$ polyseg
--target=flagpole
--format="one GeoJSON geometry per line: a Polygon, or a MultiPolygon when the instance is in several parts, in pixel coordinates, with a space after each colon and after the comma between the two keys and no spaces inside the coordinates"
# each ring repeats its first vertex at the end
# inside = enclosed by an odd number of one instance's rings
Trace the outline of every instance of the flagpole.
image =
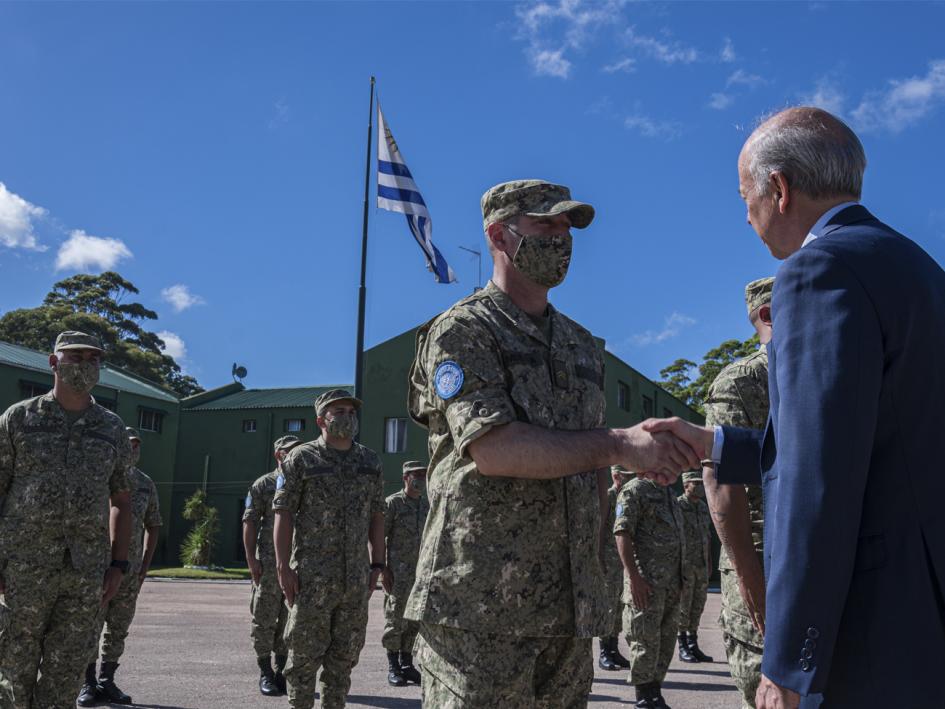
{"type": "Polygon", "coordinates": [[[362,399],[363,391],[363,364],[366,296],[366,275],[370,179],[371,165],[371,150],[373,130],[373,102],[375,86],[375,77],[371,75],[370,84],[369,119],[367,135],[367,143],[366,166],[364,196],[360,279],[357,342],[355,377],[355,397],[362,399]]]}

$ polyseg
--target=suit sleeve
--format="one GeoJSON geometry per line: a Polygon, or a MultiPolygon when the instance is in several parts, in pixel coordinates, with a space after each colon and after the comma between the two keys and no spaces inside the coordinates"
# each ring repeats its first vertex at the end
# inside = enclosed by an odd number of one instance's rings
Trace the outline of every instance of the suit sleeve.
{"type": "Polygon", "coordinates": [[[853,572],[864,493],[877,421],[884,362],[882,333],[872,301],[852,271],[837,257],[814,245],[801,250],[782,265],[774,287],[776,375],[780,397],[776,435],[777,459],[765,480],[766,504],[766,553],[770,555],[768,572],[766,634],[762,671],[778,684],[805,695],[824,691],[853,572]]]}
{"type": "Polygon", "coordinates": [[[724,442],[720,461],[717,467],[716,477],[719,483],[724,484],[761,485],[761,471],[760,462],[764,431],[752,429],[723,426],[724,442]]]}

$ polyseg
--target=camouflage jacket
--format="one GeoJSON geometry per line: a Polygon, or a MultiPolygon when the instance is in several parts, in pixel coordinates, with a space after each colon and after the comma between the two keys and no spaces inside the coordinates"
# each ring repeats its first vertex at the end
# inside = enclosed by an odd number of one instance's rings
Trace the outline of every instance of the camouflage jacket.
{"type": "MultiPolygon", "coordinates": [[[[766,349],[763,345],[757,352],[730,364],[720,372],[711,386],[705,405],[707,425],[725,425],[746,428],[762,429],[766,426],[769,412],[768,379],[768,358],[766,349]]],[[[764,515],[761,485],[745,486],[747,494],[752,525],[752,535],[756,551],[761,553],[763,549],[763,523],[764,515]]],[[[721,569],[732,569],[731,563],[723,546],[719,564],[721,569]]]]}
{"type": "Polygon", "coordinates": [[[587,430],[604,424],[603,352],[589,332],[550,306],[546,323],[536,323],[491,281],[484,289],[466,298],[418,330],[416,356],[409,374],[408,408],[413,419],[428,429],[430,514],[422,541],[416,580],[405,614],[406,618],[487,633],[527,636],[599,636],[608,615],[603,575],[598,557],[600,512],[596,473],[592,470],[552,481],[481,476],[466,447],[494,427],[516,421],[560,430],[587,430]]]}
{"type": "Polygon", "coordinates": [[[381,461],[373,450],[356,443],[347,452],[332,448],[321,438],[296,446],[283,461],[273,500],[273,509],[293,511],[295,520],[291,566],[305,571],[313,584],[333,584],[350,588],[362,585],[366,590],[369,576],[368,541],[372,515],[384,513],[383,478],[381,461]]]}
{"type": "Polygon", "coordinates": [[[690,501],[684,493],[676,499],[682,513],[686,542],[684,562],[684,569],[687,575],[695,574],[697,578],[706,578],[708,574],[708,546],[711,535],[711,523],[708,505],[702,500],[690,501]]]}
{"type": "Polygon", "coordinates": [[[604,544],[604,555],[607,583],[611,585],[622,587],[623,581],[623,567],[617,550],[615,536],[611,533],[615,524],[615,512],[619,491],[616,487],[612,486],[607,490],[609,515],[605,527],[607,531],[604,544]]]}
{"type": "Polygon", "coordinates": [[[143,562],[144,550],[143,541],[145,530],[149,528],[162,526],[163,522],[160,514],[157,490],[155,484],[151,478],[136,467],[132,466],[127,472],[128,477],[132,490],[132,529],[128,557],[130,564],[128,573],[135,573],[139,571],[143,562]]]}
{"type": "MultiPolygon", "coordinates": [[[[682,515],[671,488],[665,488],[647,480],[634,478],[624,485],[619,494],[615,515],[614,533],[626,532],[633,541],[638,570],[647,582],[656,588],[672,588],[681,586],[683,574],[682,564],[685,557],[685,535],[682,515]]],[[[624,586],[624,602],[630,602],[629,576],[624,586]]]]}
{"type": "Polygon", "coordinates": [[[394,579],[394,596],[409,594],[414,582],[416,568],[424,526],[429,510],[429,503],[424,495],[414,498],[410,497],[404,490],[387,497],[385,504],[385,532],[387,563],[393,573],[394,579]]]}
{"type": "Polygon", "coordinates": [[[274,517],[273,503],[279,471],[278,468],[258,478],[250,488],[245,499],[242,522],[254,522],[257,530],[256,548],[255,559],[272,562],[268,565],[264,565],[264,571],[268,568],[274,568],[275,554],[273,535],[274,517]]]}
{"type": "Polygon", "coordinates": [[[9,559],[27,560],[33,565],[59,566],[68,550],[74,568],[83,572],[104,571],[110,561],[109,519],[111,494],[131,490],[126,471],[131,460],[131,447],[121,418],[94,402],[70,427],[63,410],[51,393],[14,404],[0,416],[0,499],[4,500],[0,514],[0,568],[9,559]]]}

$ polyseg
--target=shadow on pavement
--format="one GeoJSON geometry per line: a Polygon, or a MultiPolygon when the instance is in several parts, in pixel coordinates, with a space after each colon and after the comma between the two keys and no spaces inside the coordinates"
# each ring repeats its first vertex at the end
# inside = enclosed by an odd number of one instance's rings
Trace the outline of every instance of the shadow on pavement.
{"type": "Polygon", "coordinates": [[[710,692],[737,692],[735,685],[724,685],[708,683],[690,682],[679,682],[669,681],[662,684],[663,689],[684,690],[710,692]]]}
{"type": "MultiPolygon", "coordinates": [[[[693,669],[680,669],[672,668],[669,672],[672,674],[684,674],[707,675],[723,677],[727,678],[731,676],[729,671],[725,670],[725,671],[693,669]]],[[[716,664],[723,664],[721,663],[713,663],[716,664]]]]}
{"type": "Polygon", "coordinates": [[[413,698],[399,698],[372,696],[355,695],[348,694],[347,699],[347,703],[352,704],[361,704],[367,706],[384,708],[385,709],[405,709],[410,708],[415,709],[421,707],[421,700],[413,698]]]}

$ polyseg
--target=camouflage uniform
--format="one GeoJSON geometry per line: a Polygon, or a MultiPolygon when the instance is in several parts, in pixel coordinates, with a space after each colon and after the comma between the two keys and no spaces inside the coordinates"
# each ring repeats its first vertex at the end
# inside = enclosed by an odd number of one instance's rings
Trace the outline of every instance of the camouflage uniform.
{"type": "Polygon", "coordinates": [[[416,621],[405,620],[403,616],[409,594],[414,582],[422,534],[429,509],[429,503],[424,495],[413,498],[403,490],[388,497],[385,502],[385,532],[387,563],[393,574],[394,586],[391,593],[386,595],[384,608],[385,624],[382,640],[383,647],[390,652],[402,652],[412,653],[417,631],[416,621]]]}
{"type": "Polygon", "coordinates": [[[677,501],[683,516],[686,539],[686,554],[683,565],[684,578],[680,598],[679,633],[690,633],[694,635],[698,632],[699,622],[706,604],[709,572],[708,546],[710,537],[711,522],[707,504],[701,499],[690,500],[684,493],[678,497],[677,501]]]}
{"type": "Polygon", "coordinates": [[[348,451],[335,450],[320,439],[294,447],[284,461],[273,501],[273,509],[293,512],[295,524],[291,563],[299,578],[299,592],[289,612],[285,634],[289,657],[285,673],[291,707],[306,709],[313,707],[316,691],[315,676],[321,665],[320,686],[321,706],[325,709],[343,708],[350,683],[350,672],[357,663],[365,638],[368,610],[370,565],[368,539],[372,516],[384,512],[382,464],[375,452],[357,443],[348,451]]]}
{"type": "Polygon", "coordinates": [[[604,424],[603,354],[591,334],[549,305],[546,318],[531,318],[491,281],[487,286],[420,328],[409,383],[409,411],[414,420],[429,429],[430,464],[427,478],[430,512],[422,542],[416,578],[405,616],[421,623],[415,658],[423,668],[423,705],[443,709],[466,707],[585,707],[592,679],[591,640],[610,629],[603,575],[598,558],[600,511],[596,471],[589,471],[550,481],[482,476],[467,450],[469,444],[495,427],[515,421],[562,430],[590,430],[604,424]]]}
{"type": "MultiPolygon", "coordinates": [[[[768,390],[768,361],[766,349],[763,345],[756,353],[732,363],[722,370],[712,385],[705,403],[707,425],[727,425],[748,428],[762,429],[766,425],[769,407],[768,390]]],[[[719,564],[721,576],[722,603],[719,621],[731,673],[734,681],[742,693],[745,706],[755,707],[754,698],[761,674],[763,638],[754,627],[739,590],[737,578],[730,560],[723,546],[719,564]]],[[[760,562],[763,549],[763,511],[762,490],[760,486],[746,486],[754,543],[760,562]]]]}
{"type": "Polygon", "coordinates": [[[129,568],[116,594],[111,600],[105,612],[99,614],[98,632],[96,638],[101,634],[101,662],[118,662],[123,654],[128,631],[136,610],[136,604],[141,584],[139,577],[144,554],[143,541],[145,529],[162,526],[156,486],[150,477],[136,467],[130,467],[127,472],[132,491],[132,528],[128,554],[129,568]]]}
{"type": "Polygon", "coordinates": [[[633,540],[637,567],[644,580],[653,588],[646,609],[636,609],[632,598],[629,576],[625,574],[623,626],[626,630],[631,662],[629,682],[636,686],[662,682],[670,664],[675,647],[683,563],[686,545],[682,514],[671,490],[644,479],[631,479],[621,490],[618,496],[614,533],[625,533],[633,540]]]}
{"type": "Polygon", "coordinates": [[[111,557],[109,534],[110,495],[130,490],[127,473],[132,451],[122,422],[115,414],[94,403],[69,423],[69,418],[51,393],[12,405],[0,418],[0,571],[6,586],[0,609],[0,686],[6,684],[12,689],[14,709],[72,707],[82,682],[82,673],[94,651],[103,577],[111,557]]]}
{"type": "Polygon", "coordinates": [[[284,633],[288,612],[277,576],[273,534],[274,514],[273,503],[279,471],[275,470],[258,478],[251,487],[246,497],[242,521],[255,523],[257,530],[256,557],[260,562],[262,573],[259,583],[253,585],[250,606],[252,617],[251,637],[257,657],[269,660],[271,653],[281,657],[287,654],[284,638],[284,633]]]}
{"type": "MultiPolygon", "coordinates": [[[[604,554],[608,604],[612,611],[612,624],[603,637],[619,637],[622,633],[622,623],[623,615],[622,594],[624,586],[624,569],[617,550],[615,538],[612,534],[608,533],[605,538],[604,554]]],[[[612,486],[607,490],[609,514],[606,527],[609,533],[615,527],[615,512],[619,491],[616,486],[612,486]]]]}

